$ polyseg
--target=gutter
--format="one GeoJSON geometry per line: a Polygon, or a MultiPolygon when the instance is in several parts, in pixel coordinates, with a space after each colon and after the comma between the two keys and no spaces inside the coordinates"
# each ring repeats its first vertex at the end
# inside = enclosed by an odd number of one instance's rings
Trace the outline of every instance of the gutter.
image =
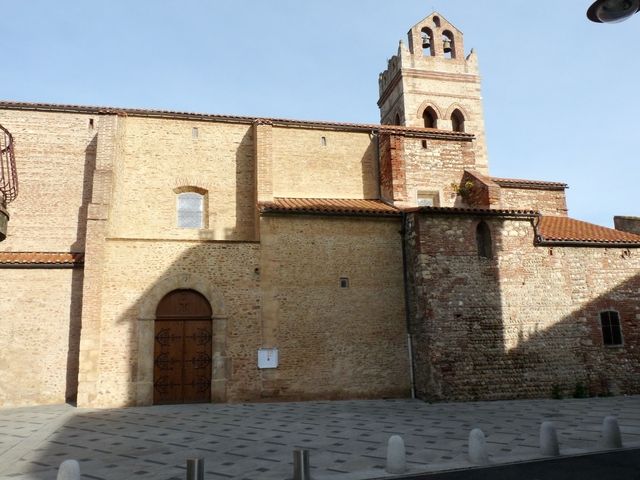
{"type": "Polygon", "coordinates": [[[406,227],[407,215],[403,210],[402,214],[401,241],[403,272],[404,299],[405,307],[405,318],[407,333],[407,344],[409,360],[409,367],[411,394],[412,399],[416,399],[416,387],[414,361],[410,316],[409,286],[406,245],[406,227]]]}

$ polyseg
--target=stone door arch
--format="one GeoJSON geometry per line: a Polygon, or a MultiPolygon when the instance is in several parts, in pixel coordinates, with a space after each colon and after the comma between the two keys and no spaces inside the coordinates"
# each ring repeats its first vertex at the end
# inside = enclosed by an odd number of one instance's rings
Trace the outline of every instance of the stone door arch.
{"type": "Polygon", "coordinates": [[[190,274],[180,274],[167,277],[155,284],[144,293],[140,300],[137,327],[137,335],[138,353],[135,386],[135,405],[152,405],[154,401],[154,359],[155,325],[157,309],[164,297],[176,290],[193,290],[203,297],[208,303],[211,309],[212,335],[211,350],[212,364],[210,402],[226,402],[226,390],[228,374],[226,351],[227,339],[227,318],[223,298],[208,281],[196,275],[190,274]]]}
{"type": "Polygon", "coordinates": [[[194,290],[180,289],[169,293],[160,301],[156,310],[154,345],[154,377],[153,404],[198,403],[209,402],[211,397],[212,363],[212,311],[209,302],[200,294],[194,290]]]}

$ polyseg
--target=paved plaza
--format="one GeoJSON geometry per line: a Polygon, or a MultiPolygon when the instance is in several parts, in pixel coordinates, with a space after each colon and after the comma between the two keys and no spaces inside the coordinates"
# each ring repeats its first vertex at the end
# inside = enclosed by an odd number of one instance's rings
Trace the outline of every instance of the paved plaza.
{"type": "Polygon", "coordinates": [[[510,401],[430,404],[415,400],[391,400],[247,404],[209,404],[143,407],[104,410],[80,409],[65,405],[10,409],[0,409],[0,477],[38,480],[55,479],[58,465],[69,457],[80,462],[83,479],[152,479],[157,480],[184,479],[186,458],[204,457],[207,480],[283,480],[292,477],[292,452],[294,448],[309,448],[313,478],[319,480],[341,480],[385,478],[386,440],[395,433],[405,439],[410,472],[423,472],[473,467],[467,460],[467,441],[470,430],[477,427],[485,432],[492,463],[505,463],[540,458],[538,451],[539,425],[546,420],[552,420],[558,429],[561,453],[567,455],[598,451],[603,417],[614,414],[619,419],[625,447],[640,447],[640,396],[584,399],[510,401]]]}

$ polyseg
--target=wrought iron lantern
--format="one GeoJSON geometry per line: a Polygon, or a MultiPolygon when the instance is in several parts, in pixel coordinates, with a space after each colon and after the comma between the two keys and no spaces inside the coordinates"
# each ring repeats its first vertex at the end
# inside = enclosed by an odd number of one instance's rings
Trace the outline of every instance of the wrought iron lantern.
{"type": "Polygon", "coordinates": [[[18,193],[18,183],[14,152],[14,143],[12,135],[7,129],[0,125],[0,242],[6,238],[9,215],[7,211],[7,205],[17,197],[18,193]]]}

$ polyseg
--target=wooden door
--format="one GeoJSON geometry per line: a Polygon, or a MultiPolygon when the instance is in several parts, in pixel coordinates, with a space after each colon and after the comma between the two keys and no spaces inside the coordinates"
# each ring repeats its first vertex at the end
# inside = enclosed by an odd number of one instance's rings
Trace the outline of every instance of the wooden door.
{"type": "Polygon", "coordinates": [[[166,295],[159,303],[156,312],[154,358],[154,404],[198,403],[211,401],[212,351],[212,329],[211,308],[207,300],[200,294],[192,290],[176,290],[166,295]]]}

